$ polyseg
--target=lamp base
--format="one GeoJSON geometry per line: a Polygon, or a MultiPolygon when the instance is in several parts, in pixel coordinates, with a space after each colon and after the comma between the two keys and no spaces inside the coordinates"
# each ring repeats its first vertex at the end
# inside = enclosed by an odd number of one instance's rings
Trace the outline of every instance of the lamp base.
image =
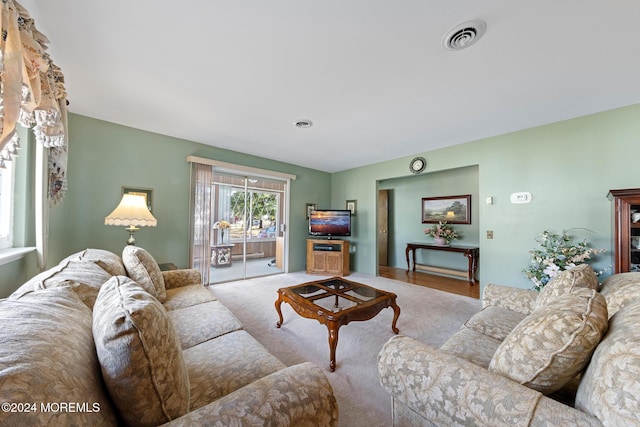
{"type": "Polygon", "coordinates": [[[135,245],[135,242],[134,233],[140,229],[134,226],[131,226],[125,229],[129,232],[129,238],[127,241],[127,245],[135,245]]]}

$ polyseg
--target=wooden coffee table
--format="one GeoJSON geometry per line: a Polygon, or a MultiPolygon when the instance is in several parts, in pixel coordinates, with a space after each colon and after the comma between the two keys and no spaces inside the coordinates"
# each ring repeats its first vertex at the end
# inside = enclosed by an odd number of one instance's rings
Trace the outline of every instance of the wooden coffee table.
{"type": "Polygon", "coordinates": [[[396,295],[390,292],[386,292],[366,285],[344,279],[340,277],[335,277],[279,289],[275,307],[279,317],[276,327],[280,328],[283,323],[281,304],[286,301],[295,312],[306,318],[315,319],[327,326],[329,333],[330,363],[330,370],[335,372],[336,364],[335,356],[338,340],[338,329],[352,321],[364,321],[374,318],[383,308],[392,307],[394,311],[394,315],[391,327],[392,331],[397,334],[399,330],[396,325],[401,310],[396,303],[396,295]]]}

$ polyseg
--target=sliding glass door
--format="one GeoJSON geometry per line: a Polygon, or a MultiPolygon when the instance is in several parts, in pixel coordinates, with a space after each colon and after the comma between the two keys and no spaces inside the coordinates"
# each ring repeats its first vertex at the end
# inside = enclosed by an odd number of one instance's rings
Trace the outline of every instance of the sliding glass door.
{"type": "Polygon", "coordinates": [[[227,163],[193,156],[186,158],[191,163],[190,238],[189,261],[191,268],[198,269],[205,285],[287,272],[287,249],[286,222],[288,217],[290,181],[297,179],[295,175],[227,163]]]}
{"type": "Polygon", "coordinates": [[[286,182],[281,180],[224,173],[214,171],[212,188],[211,231],[210,241],[211,257],[210,284],[212,284],[284,272],[284,214],[286,182]]]}

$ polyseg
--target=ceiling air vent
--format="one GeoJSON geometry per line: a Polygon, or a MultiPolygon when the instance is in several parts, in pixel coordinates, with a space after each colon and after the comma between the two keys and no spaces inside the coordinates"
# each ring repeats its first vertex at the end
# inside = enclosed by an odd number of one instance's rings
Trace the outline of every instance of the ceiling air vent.
{"type": "Polygon", "coordinates": [[[299,120],[295,122],[294,121],[294,125],[299,128],[308,128],[312,126],[314,124],[309,120],[299,120]]]}
{"type": "Polygon", "coordinates": [[[445,35],[442,40],[443,47],[448,50],[460,50],[469,47],[482,37],[486,29],[486,23],[481,20],[472,20],[456,26],[449,30],[445,35]]]}

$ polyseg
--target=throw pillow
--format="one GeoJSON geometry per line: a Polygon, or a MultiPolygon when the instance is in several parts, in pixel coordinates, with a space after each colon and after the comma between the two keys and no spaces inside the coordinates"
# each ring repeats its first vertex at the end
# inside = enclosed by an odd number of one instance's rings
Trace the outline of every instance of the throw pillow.
{"type": "Polygon", "coordinates": [[[605,279],[600,288],[600,292],[605,298],[607,303],[609,319],[619,310],[636,299],[640,299],[640,272],[627,272],[615,274],[605,279]]]}
{"type": "Polygon", "coordinates": [[[640,359],[640,354],[638,350],[640,346],[640,300],[636,299],[627,304],[611,317],[607,334],[594,352],[588,367],[583,375],[575,397],[575,408],[585,412],[595,417],[605,425],[618,426],[636,426],[640,425],[640,359]]]}
{"type": "Polygon", "coordinates": [[[29,406],[24,406],[25,410],[13,412],[9,410],[0,411],[0,426],[72,426],[114,426],[117,422],[113,406],[103,385],[92,333],[92,313],[71,288],[62,286],[48,289],[33,290],[13,299],[0,299],[0,402],[22,405],[30,402],[38,407],[28,412],[29,406]],[[59,402],[87,402],[87,411],[42,411],[40,406],[59,402]]]}
{"type": "Polygon", "coordinates": [[[572,292],[553,299],[545,306],[528,315],[505,339],[495,352],[488,369],[510,378],[530,388],[549,394],[559,389],[585,368],[594,350],[607,330],[608,322],[606,302],[603,296],[593,289],[577,289],[572,292]]]}
{"type": "Polygon", "coordinates": [[[115,276],[101,288],[94,307],[93,330],[96,349],[106,387],[121,416],[127,424],[143,426],[159,425],[179,417],[188,412],[190,401],[190,387],[187,369],[177,335],[162,305],[139,285],[126,276],[115,276]]]}
{"type": "Polygon", "coordinates": [[[58,287],[69,287],[73,289],[84,303],[92,310],[95,301],[99,292],[100,287],[112,277],[108,272],[93,262],[73,260],[73,258],[60,263],[56,266],[37,275],[24,284],[9,296],[13,299],[19,298],[26,293],[34,290],[43,289],[48,289],[58,287]]]}
{"type": "Polygon", "coordinates": [[[162,273],[156,261],[145,249],[131,245],[124,247],[122,258],[128,275],[148,292],[162,302],[166,301],[166,289],[162,273]]]}
{"type": "Polygon", "coordinates": [[[112,275],[126,275],[126,271],[121,258],[117,255],[109,251],[101,249],[95,249],[89,248],[71,255],[64,259],[61,263],[63,263],[68,260],[85,261],[89,261],[96,264],[112,275]]]}
{"type": "Polygon", "coordinates": [[[569,293],[578,288],[597,289],[599,285],[597,276],[591,267],[587,264],[581,264],[559,273],[549,281],[545,287],[540,292],[534,304],[534,311],[545,306],[554,299],[558,297],[569,293]]]}
{"type": "Polygon", "coordinates": [[[464,323],[464,326],[477,332],[488,336],[499,341],[503,341],[508,335],[526,316],[525,314],[505,308],[497,306],[487,306],[481,311],[470,318],[464,323]]]}

